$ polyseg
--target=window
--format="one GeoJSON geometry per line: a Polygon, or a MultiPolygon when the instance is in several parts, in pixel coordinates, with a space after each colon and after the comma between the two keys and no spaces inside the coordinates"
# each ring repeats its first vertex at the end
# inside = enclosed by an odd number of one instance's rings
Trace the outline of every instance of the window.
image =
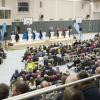
{"type": "Polygon", "coordinates": [[[29,2],[18,2],[18,12],[28,12],[29,10],[29,2]]]}
{"type": "Polygon", "coordinates": [[[9,10],[0,10],[0,19],[10,19],[11,17],[11,11],[9,10]]]}
{"type": "Polygon", "coordinates": [[[5,10],[5,19],[10,19],[11,17],[11,11],[9,10],[5,10]]]}

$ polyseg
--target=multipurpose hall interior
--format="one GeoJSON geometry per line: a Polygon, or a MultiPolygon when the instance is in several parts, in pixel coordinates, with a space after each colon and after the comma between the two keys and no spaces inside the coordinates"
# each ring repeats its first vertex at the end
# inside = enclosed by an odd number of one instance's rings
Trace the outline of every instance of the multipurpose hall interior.
{"type": "Polygon", "coordinates": [[[100,100],[100,41],[100,0],[0,0],[0,100],[100,100]]]}

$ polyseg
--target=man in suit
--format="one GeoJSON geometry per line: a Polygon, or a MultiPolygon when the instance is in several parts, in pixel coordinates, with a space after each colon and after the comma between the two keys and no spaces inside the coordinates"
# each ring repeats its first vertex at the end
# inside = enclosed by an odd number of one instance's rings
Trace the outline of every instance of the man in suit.
{"type": "Polygon", "coordinates": [[[17,33],[16,32],[15,37],[16,42],[20,41],[19,40],[19,34],[17,33]]]}

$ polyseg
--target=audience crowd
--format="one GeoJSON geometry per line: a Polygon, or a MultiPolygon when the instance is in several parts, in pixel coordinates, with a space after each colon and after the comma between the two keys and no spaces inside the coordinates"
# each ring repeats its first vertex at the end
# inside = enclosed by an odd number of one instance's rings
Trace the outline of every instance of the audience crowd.
{"type": "MultiPolygon", "coordinates": [[[[23,61],[25,64],[25,70],[21,70],[20,72],[17,70],[15,70],[15,72],[12,76],[10,82],[11,80],[11,84],[10,87],[8,87],[8,86],[4,84],[0,84],[0,94],[0,100],[4,99],[5,98],[9,95],[9,88],[10,88],[11,92],[10,96],[14,96],[25,93],[31,91],[38,90],[36,89],[44,88],[50,86],[55,86],[63,84],[68,83],[82,79],[87,78],[95,74],[100,74],[100,35],[98,34],[97,34],[94,39],[90,40],[81,41],[77,41],[72,45],[65,45],[61,43],[57,44],[52,44],[48,46],[43,45],[38,48],[29,48],[28,46],[22,59],[22,63],[23,61]],[[73,68],[75,72],[79,72],[75,74],[77,75],[69,75],[71,74],[67,71],[64,73],[60,72],[59,67],[60,67],[65,64],[65,66],[69,68],[73,68]]],[[[83,82],[73,85],[71,85],[60,90],[57,90],[57,94],[56,96],[53,92],[53,97],[51,92],[46,94],[45,98],[43,100],[88,100],[100,100],[100,95],[99,88],[100,78],[95,78],[97,79],[93,79],[83,82]]],[[[41,98],[43,98],[42,95],[40,96],[28,99],[29,100],[42,100],[41,98]]]]}

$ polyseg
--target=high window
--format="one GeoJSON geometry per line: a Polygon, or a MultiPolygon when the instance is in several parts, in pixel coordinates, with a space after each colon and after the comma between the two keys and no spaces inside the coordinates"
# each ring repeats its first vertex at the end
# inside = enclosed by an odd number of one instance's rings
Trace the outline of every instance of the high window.
{"type": "Polygon", "coordinates": [[[29,10],[29,3],[30,2],[21,0],[19,1],[18,2],[18,12],[28,12],[29,10]]]}

